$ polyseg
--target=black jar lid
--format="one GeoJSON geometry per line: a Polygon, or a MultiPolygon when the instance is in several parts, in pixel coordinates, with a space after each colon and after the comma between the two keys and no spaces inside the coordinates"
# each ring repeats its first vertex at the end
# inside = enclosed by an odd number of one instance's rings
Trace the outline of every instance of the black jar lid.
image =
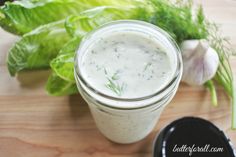
{"type": "Polygon", "coordinates": [[[186,117],[175,121],[170,124],[163,129],[155,141],[154,146],[154,157],[235,157],[234,151],[232,146],[229,140],[221,130],[220,130],[214,125],[210,122],[200,118],[186,117]]]}

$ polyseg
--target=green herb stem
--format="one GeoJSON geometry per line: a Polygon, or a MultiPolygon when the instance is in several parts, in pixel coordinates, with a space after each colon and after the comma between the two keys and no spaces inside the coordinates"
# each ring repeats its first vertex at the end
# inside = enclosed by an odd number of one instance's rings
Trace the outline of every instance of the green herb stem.
{"type": "Polygon", "coordinates": [[[215,86],[212,80],[210,80],[206,82],[205,85],[209,90],[211,94],[211,97],[212,103],[214,106],[218,106],[217,96],[215,86]]]}
{"type": "Polygon", "coordinates": [[[106,79],[108,79],[108,83],[106,85],[107,88],[111,90],[119,96],[121,96],[122,93],[124,88],[124,84],[120,85],[119,83],[115,82],[112,80],[108,78],[106,79]]]}

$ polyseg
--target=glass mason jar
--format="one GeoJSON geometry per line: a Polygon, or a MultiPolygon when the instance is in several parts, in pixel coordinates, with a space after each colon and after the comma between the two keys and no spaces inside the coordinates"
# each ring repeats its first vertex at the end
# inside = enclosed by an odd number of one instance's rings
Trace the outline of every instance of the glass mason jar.
{"type": "Polygon", "coordinates": [[[75,61],[75,78],[79,92],[88,104],[93,117],[98,128],[102,134],[112,141],[125,144],[135,142],[140,140],[147,136],[154,128],[165,106],[172,100],[178,88],[182,74],[182,59],[180,51],[174,40],[163,30],[151,24],[144,22],[133,20],[120,20],[122,21],[117,21],[106,24],[95,30],[89,33],[84,37],[76,54],[75,61]],[[135,98],[118,98],[107,95],[98,91],[93,87],[89,85],[81,74],[80,63],[82,57],[89,45],[90,45],[107,33],[111,33],[119,31],[136,32],[152,35],[164,48],[170,51],[172,57],[171,64],[175,66],[174,74],[166,84],[157,92],[145,97],[135,98]]]}

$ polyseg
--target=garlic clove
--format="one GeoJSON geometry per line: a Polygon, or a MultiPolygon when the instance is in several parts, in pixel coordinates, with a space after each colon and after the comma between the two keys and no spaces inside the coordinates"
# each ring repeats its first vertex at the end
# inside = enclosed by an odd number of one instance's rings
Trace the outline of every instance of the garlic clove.
{"type": "Polygon", "coordinates": [[[184,52],[184,56],[182,57],[189,58],[190,58],[194,52],[193,50],[196,48],[199,42],[199,40],[188,40],[184,41],[181,45],[181,49],[182,53],[182,56],[184,52]]]}
{"type": "Polygon", "coordinates": [[[219,58],[217,53],[214,49],[210,47],[208,42],[205,40],[187,40],[182,43],[181,46],[183,61],[183,66],[184,64],[183,70],[183,74],[182,81],[185,82],[190,85],[202,85],[206,82],[214,77],[219,65],[219,58]]]}

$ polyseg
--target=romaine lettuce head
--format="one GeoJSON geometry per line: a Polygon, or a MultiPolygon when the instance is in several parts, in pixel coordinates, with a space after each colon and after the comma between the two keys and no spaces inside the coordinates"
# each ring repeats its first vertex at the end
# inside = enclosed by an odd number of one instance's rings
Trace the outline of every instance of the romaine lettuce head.
{"type": "Polygon", "coordinates": [[[117,6],[127,6],[136,5],[137,3],[141,3],[145,0],[121,0],[117,1],[109,0],[19,0],[21,1],[7,2],[0,9],[0,26],[5,29],[5,30],[15,34],[22,35],[31,31],[37,27],[41,25],[49,23],[55,21],[61,20],[65,18],[70,15],[74,15],[78,14],[82,11],[96,6],[106,5],[117,6]]]}

